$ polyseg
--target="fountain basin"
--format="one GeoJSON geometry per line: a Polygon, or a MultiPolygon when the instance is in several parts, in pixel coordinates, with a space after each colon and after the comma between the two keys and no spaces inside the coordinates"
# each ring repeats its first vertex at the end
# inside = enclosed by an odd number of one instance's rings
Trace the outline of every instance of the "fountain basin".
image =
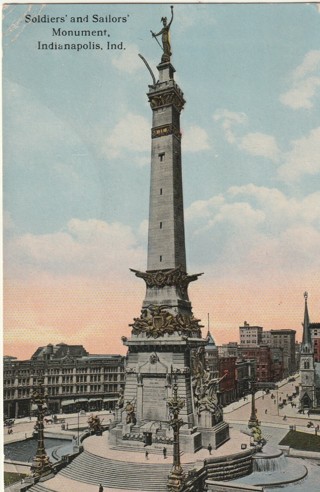
{"type": "Polygon", "coordinates": [[[246,477],[236,480],[236,483],[247,484],[261,486],[271,486],[284,485],[297,482],[304,479],[308,473],[307,467],[298,460],[293,458],[289,458],[284,455],[282,451],[267,444],[264,448],[253,456],[253,473],[246,477]]]}

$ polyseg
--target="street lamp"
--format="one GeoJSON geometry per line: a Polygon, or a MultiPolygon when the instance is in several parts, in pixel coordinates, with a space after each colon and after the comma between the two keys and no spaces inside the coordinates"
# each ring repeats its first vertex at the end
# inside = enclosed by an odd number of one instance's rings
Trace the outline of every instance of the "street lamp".
{"type": "Polygon", "coordinates": [[[45,392],[43,385],[44,381],[42,376],[38,378],[38,385],[34,389],[31,397],[33,402],[37,407],[37,418],[38,440],[37,450],[36,455],[33,460],[31,467],[31,473],[35,479],[39,479],[45,477],[50,478],[53,474],[53,466],[49,459],[45,449],[44,442],[44,426],[43,421],[45,413],[47,407],[46,403],[48,398],[48,396],[45,392]]]}
{"type": "Polygon", "coordinates": [[[77,442],[78,446],[80,445],[79,438],[79,426],[80,410],[78,406],[77,421],[77,442]]]}
{"type": "Polygon", "coordinates": [[[180,452],[179,431],[180,427],[184,424],[183,420],[179,418],[179,414],[185,403],[182,399],[178,397],[178,390],[177,381],[174,382],[173,389],[173,397],[168,400],[167,404],[169,408],[169,411],[172,416],[168,424],[172,427],[174,435],[173,452],[173,466],[168,478],[167,486],[169,492],[179,492],[183,485],[185,479],[185,475],[181,465],[180,452]]]}

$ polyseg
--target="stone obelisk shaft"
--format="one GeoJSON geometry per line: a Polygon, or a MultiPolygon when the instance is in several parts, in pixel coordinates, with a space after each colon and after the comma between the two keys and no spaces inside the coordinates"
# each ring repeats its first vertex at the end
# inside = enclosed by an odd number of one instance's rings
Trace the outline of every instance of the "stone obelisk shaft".
{"type": "Polygon", "coordinates": [[[148,255],[147,271],[167,270],[179,267],[186,272],[186,263],[182,181],[181,156],[180,113],[185,102],[181,91],[173,79],[174,69],[170,63],[162,63],[158,65],[159,75],[159,82],[152,87],[148,95],[153,114],[152,130],[151,159],[150,203],[149,216],[148,255]]]}

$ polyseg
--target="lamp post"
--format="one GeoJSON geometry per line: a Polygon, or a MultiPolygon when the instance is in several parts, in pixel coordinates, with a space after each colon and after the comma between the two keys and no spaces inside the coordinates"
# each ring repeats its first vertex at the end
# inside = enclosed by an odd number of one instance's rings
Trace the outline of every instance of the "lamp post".
{"type": "Polygon", "coordinates": [[[45,413],[48,396],[45,392],[43,385],[44,381],[42,376],[38,378],[38,384],[34,389],[31,397],[33,402],[37,407],[37,418],[38,440],[36,456],[33,459],[31,467],[31,473],[35,479],[43,480],[45,476],[47,480],[53,476],[53,466],[49,459],[45,449],[44,442],[44,428],[43,421],[45,413]]]}
{"type": "Polygon", "coordinates": [[[79,438],[79,426],[80,410],[78,406],[77,411],[77,443],[78,447],[80,445],[79,438]]]}
{"type": "Polygon", "coordinates": [[[253,369],[253,363],[249,365],[250,371],[251,380],[250,378],[251,389],[251,396],[252,394],[251,403],[251,414],[248,423],[248,427],[251,428],[257,426],[259,423],[256,412],[257,413],[255,405],[255,379],[253,369]]]}
{"type": "Polygon", "coordinates": [[[178,397],[178,390],[177,381],[174,382],[173,389],[173,397],[169,399],[167,403],[171,417],[169,424],[172,427],[174,435],[173,452],[173,466],[168,478],[167,487],[169,492],[177,492],[181,491],[185,479],[185,475],[181,465],[180,452],[179,431],[180,427],[184,424],[183,420],[179,418],[179,414],[185,403],[182,399],[178,397]]]}

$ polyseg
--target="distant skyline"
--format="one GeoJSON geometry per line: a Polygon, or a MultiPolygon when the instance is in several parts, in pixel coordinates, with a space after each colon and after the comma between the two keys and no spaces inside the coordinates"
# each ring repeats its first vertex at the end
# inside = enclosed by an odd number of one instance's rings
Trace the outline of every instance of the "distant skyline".
{"type": "MultiPolygon", "coordinates": [[[[28,359],[38,346],[59,342],[83,344],[90,353],[125,353],[120,336],[129,336],[132,319],[139,316],[145,287],[128,269],[146,270],[149,185],[151,111],[146,96],[151,78],[137,53],[146,57],[156,75],[162,51],[149,32],[161,30],[161,17],[170,15],[170,4],[9,4],[3,6],[4,284],[4,354],[28,359]],[[38,49],[39,43],[100,43],[104,49],[70,50],[38,49]],[[110,37],[53,36],[52,28],[64,30],[106,30],[110,37]],[[36,22],[39,16],[65,18],[64,22],[36,22]],[[125,50],[107,50],[107,41],[125,46],[125,50]],[[82,17],[83,23],[71,23],[71,16],[82,17]],[[97,24],[92,15],[106,20],[97,24]],[[36,21],[25,22],[27,14],[36,21]]],[[[239,340],[239,326],[245,322],[269,329],[289,328],[297,330],[297,341],[301,340],[305,290],[309,293],[308,305],[311,322],[320,321],[320,121],[320,13],[317,4],[175,4],[171,36],[175,77],[187,101],[181,117],[187,266],[189,273],[205,272],[188,290],[195,317],[202,319],[204,336],[207,330],[207,313],[210,313],[210,329],[217,344],[239,340]]]]}

